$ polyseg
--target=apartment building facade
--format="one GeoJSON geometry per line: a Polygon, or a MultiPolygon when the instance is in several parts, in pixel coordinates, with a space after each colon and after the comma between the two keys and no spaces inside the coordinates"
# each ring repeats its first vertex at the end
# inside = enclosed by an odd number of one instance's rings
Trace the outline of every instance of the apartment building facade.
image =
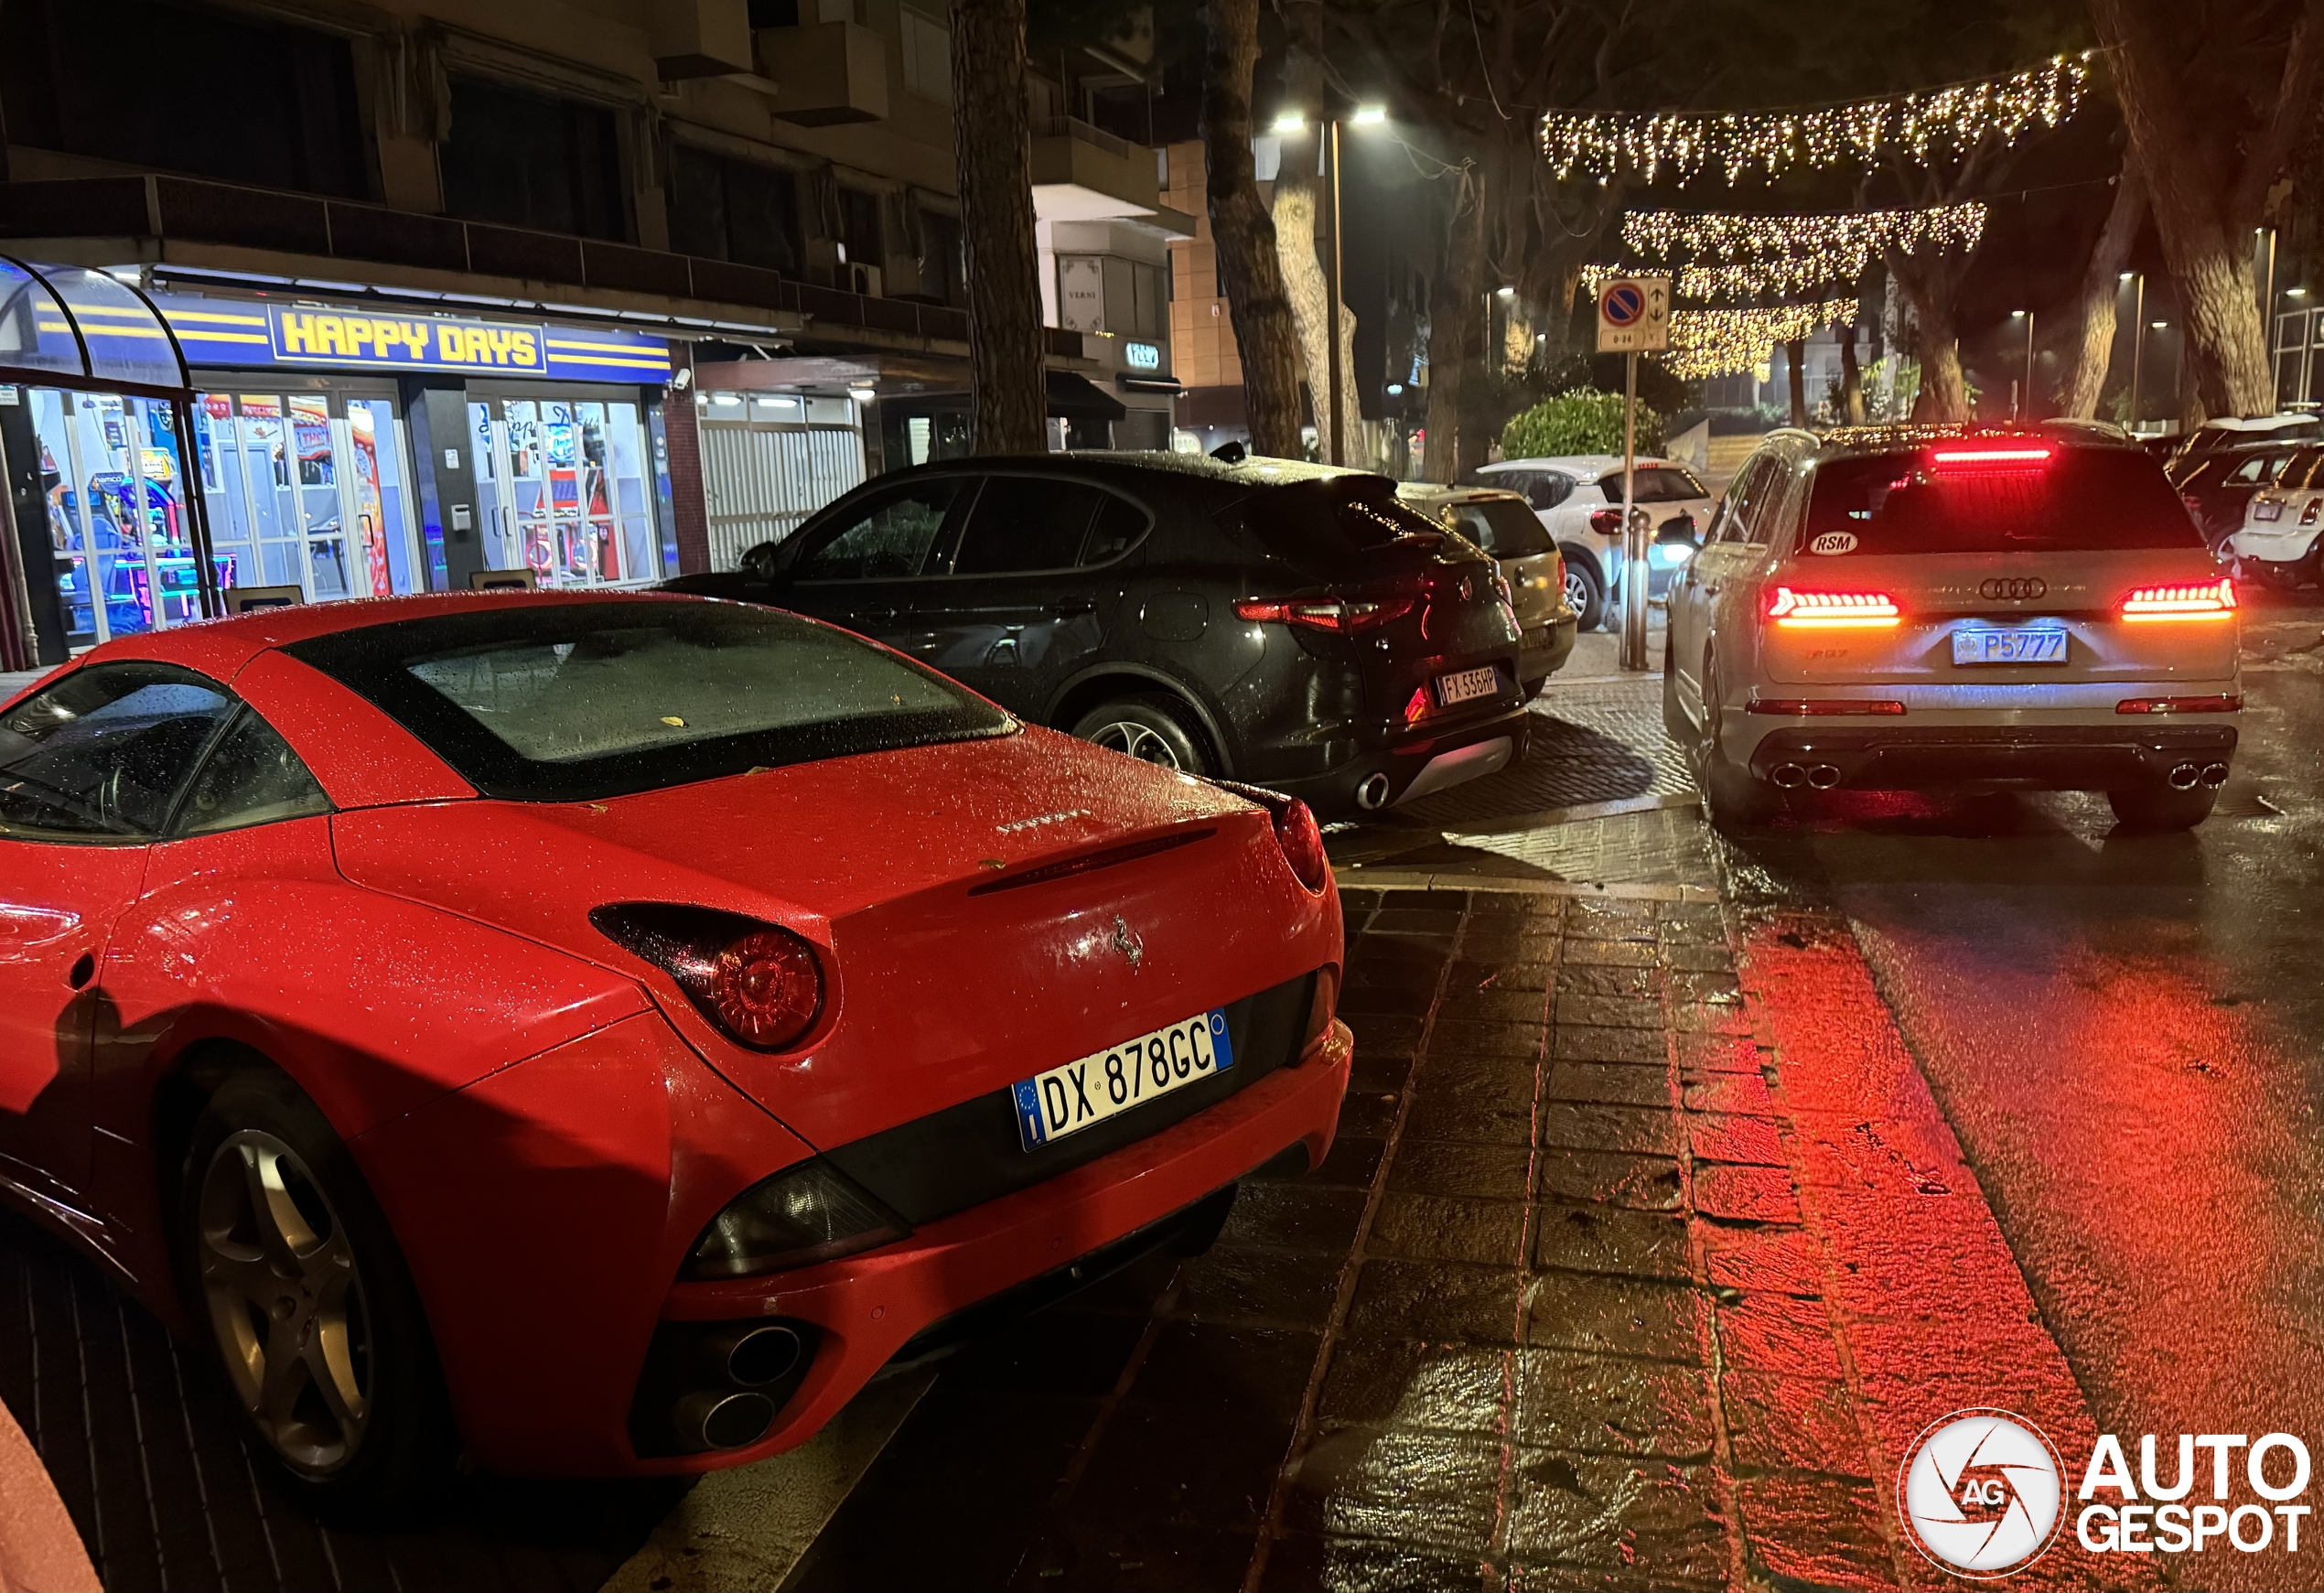
{"type": "MultiPolygon", "coordinates": [[[[109,635],[176,624],[264,588],[269,600],[306,601],[508,581],[624,587],[732,561],[868,473],[964,445],[968,347],[942,0],[9,0],[0,10],[0,447],[10,482],[0,553],[0,652],[52,662],[109,635]]],[[[1057,323],[1045,342],[1059,440],[1103,440],[1171,374],[1165,334],[1145,339],[1134,266],[1184,224],[1161,205],[1153,156],[1076,115],[1072,98],[1138,67],[1109,51],[1062,68],[1033,143],[1037,192],[1057,323]],[[1097,258],[1098,307],[1057,291],[1056,272],[1097,258]]]]}

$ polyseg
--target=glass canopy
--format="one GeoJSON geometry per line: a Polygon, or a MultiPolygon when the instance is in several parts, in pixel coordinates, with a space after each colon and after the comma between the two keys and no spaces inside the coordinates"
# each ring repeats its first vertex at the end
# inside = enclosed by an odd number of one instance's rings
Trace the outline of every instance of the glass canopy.
{"type": "Polygon", "coordinates": [[[50,372],[69,382],[75,378],[184,390],[191,383],[174,339],[146,298],[111,275],[83,267],[31,264],[0,255],[0,369],[50,372]]]}

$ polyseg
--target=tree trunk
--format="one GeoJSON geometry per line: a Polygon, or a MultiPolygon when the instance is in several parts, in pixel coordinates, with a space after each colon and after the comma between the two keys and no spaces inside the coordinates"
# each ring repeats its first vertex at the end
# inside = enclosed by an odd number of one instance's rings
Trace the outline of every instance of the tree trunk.
{"type": "MultiPolygon", "coordinates": [[[[1328,215],[1329,178],[1318,176],[1326,128],[1311,120],[1307,133],[1285,140],[1274,190],[1273,215],[1283,279],[1292,306],[1317,431],[1318,457],[1330,464],[1347,464],[1348,457],[1335,457],[1331,445],[1330,403],[1329,281],[1318,253],[1328,215]]],[[[1281,10],[1286,21],[1285,104],[1312,114],[1324,100],[1320,0],[1283,0],[1281,10]]],[[[1357,457],[1361,415],[1344,338],[1340,371],[1341,454],[1357,457]]],[[[1340,315],[1343,334],[1353,317],[1344,303],[1340,315]]]]}
{"type": "Polygon", "coordinates": [[[2319,73],[2324,71],[2324,3],[2304,0],[2284,51],[2272,106],[2254,118],[2199,98],[2186,81],[2185,51],[2153,0],[2091,0],[2091,14],[2109,59],[2132,150],[2146,177],[2157,232],[2181,304],[2187,361],[2201,406],[2213,415],[2250,416],[2270,413],[2276,405],[2265,328],[2257,302],[2249,241],[2265,210],[2267,193],[2314,125],[2319,73]]]}
{"type": "Polygon", "coordinates": [[[1910,417],[1916,422],[1957,423],[1972,419],[1955,328],[1953,298],[1964,258],[1889,253],[1890,274],[1911,305],[1915,328],[1915,354],[1921,368],[1921,383],[1910,417]]]}
{"type": "Polygon", "coordinates": [[[1789,394],[1791,426],[1805,429],[1809,423],[1803,365],[1803,339],[1792,339],[1786,343],[1789,366],[1789,394]]]}
{"type": "Polygon", "coordinates": [[[1866,409],[1863,393],[1861,368],[1857,350],[1858,327],[1852,319],[1838,328],[1842,365],[1842,382],[1840,395],[1840,419],[1843,424],[1853,426],[1866,424],[1866,409]]]}
{"type": "Polygon", "coordinates": [[[1252,84],[1257,52],[1257,0],[1207,0],[1204,9],[1206,33],[1201,120],[1207,163],[1206,197],[1220,282],[1228,303],[1241,361],[1246,418],[1254,453],[1296,457],[1300,453],[1299,351],[1292,314],[1282,277],[1274,227],[1256,185],[1252,149],[1252,84]]]}
{"type": "MultiPolygon", "coordinates": [[[[1446,266],[1437,277],[1432,301],[1428,355],[1429,381],[1426,414],[1425,479],[1442,484],[1453,484],[1462,473],[1462,401],[1469,347],[1477,331],[1482,246],[1480,206],[1472,178],[1462,183],[1447,239],[1446,266]]],[[[1472,453],[1481,458],[1485,444],[1478,443],[1472,453]]]]}
{"type": "Polygon", "coordinates": [[[1047,449],[1046,382],[1025,81],[1026,0],[956,0],[951,56],[955,117],[956,166],[966,263],[974,447],[984,453],[1041,453],[1047,449]]]}
{"type": "Polygon", "coordinates": [[[2060,396],[2060,414],[2067,418],[2094,418],[2109,368],[2116,330],[2121,274],[2146,211],[2146,187],[2134,153],[2127,150],[2113,201],[2082,276],[2080,333],[2060,396]]]}

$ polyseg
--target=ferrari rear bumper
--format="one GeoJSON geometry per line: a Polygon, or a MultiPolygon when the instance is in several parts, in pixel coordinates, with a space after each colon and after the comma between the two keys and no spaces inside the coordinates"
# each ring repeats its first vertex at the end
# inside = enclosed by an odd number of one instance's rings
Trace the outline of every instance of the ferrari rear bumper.
{"type": "Polygon", "coordinates": [[[1353,1054],[1350,1032],[1336,1020],[1298,1059],[1196,1115],[1070,1172],[919,1228],[911,1238],[873,1252],[775,1277],[674,1286],[662,1310],[664,1323],[781,1320],[803,1329],[813,1354],[765,1436],[744,1448],[636,1459],[630,1469],[639,1474],[691,1473],[747,1462],[794,1447],[817,1432],[877,1372],[931,1329],[974,1307],[1038,1282],[1181,1213],[1294,1146],[1304,1147],[1310,1167],[1321,1161],[1332,1140],[1353,1054]]]}

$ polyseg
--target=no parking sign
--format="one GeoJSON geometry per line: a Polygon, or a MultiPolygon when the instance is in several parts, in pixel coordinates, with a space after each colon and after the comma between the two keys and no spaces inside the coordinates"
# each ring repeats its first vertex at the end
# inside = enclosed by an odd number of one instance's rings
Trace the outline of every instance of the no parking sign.
{"type": "Polygon", "coordinates": [[[1598,297],[1598,350],[1602,353],[1659,351],[1668,349],[1671,281],[1669,277],[1615,277],[1601,284],[1598,297]]]}

